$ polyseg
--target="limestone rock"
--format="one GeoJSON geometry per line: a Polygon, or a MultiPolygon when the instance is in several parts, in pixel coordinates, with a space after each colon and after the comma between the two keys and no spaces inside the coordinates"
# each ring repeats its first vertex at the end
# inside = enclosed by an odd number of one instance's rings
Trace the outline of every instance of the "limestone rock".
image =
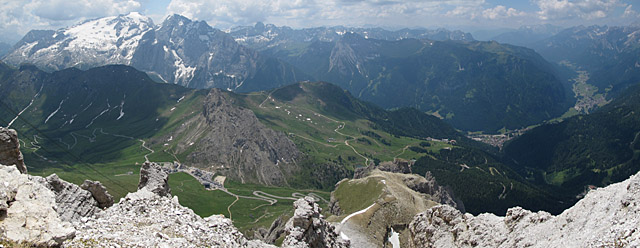
{"type": "Polygon", "coordinates": [[[159,164],[149,162],[145,162],[141,167],[140,174],[140,180],[138,185],[138,189],[145,189],[150,192],[152,192],[161,196],[171,196],[171,191],[168,182],[168,173],[162,170],[159,164]]]}
{"type": "Polygon", "coordinates": [[[417,215],[409,226],[412,239],[412,247],[568,247],[640,247],[640,172],[626,181],[610,185],[590,192],[574,206],[566,210],[562,214],[555,216],[543,211],[535,213],[518,207],[509,209],[504,217],[499,217],[492,214],[481,214],[477,216],[465,214],[447,205],[439,205],[417,215]]]}
{"type": "Polygon", "coordinates": [[[81,187],[63,180],[59,178],[55,173],[46,178],[46,185],[55,195],[55,197],[57,208],[56,210],[62,220],[72,222],[77,222],[83,217],[89,217],[99,211],[98,204],[92,196],[90,192],[81,188],[81,187]]]}
{"type": "Polygon", "coordinates": [[[312,197],[305,197],[294,202],[295,211],[293,216],[286,224],[286,231],[287,235],[284,240],[282,247],[293,247],[297,248],[310,247],[349,247],[349,242],[342,240],[335,231],[334,226],[327,222],[322,215],[320,215],[321,210],[312,197]]]}
{"type": "Polygon", "coordinates": [[[86,223],[81,223],[76,238],[65,243],[64,247],[93,247],[97,246],[106,247],[274,247],[258,241],[248,241],[232,224],[231,220],[219,215],[214,215],[203,219],[188,208],[181,206],[178,201],[177,197],[170,198],[150,191],[145,187],[136,192],[128,194],[118,203],[97,214],[94,218],[90,218],[86,223]]]}
{"type": "Polygon", "coordinates": [[[257,233],[255,235],[261,240],[265,242],[270,244],[274,244],[275,242],[285,231],[286,222],[283,220],[282,216],[280,216],[273,222],[268,230],[263,228],[258,229],[257,233]]]}
{"type": "Polygon", "coordinates": [[[286,176],[298,168],[295,162],[302,154],[284,132],[277,132],[261,123],[252,111],[233,104],[234,98],[219,89],[212,89],[204,100],[202,114],[191,123],[186,123],[184,127],[177,128],[174,137],[180,136],[187,137],[186,140],[192,140],[194,144],[185,143],[177,146],[178,153],[196,148],[192,153],[187,156],[186,162],[196,167],[207,168],[213,167],[231,178],[244,182],[257,183],[267,185],[287,185],[286,176]],[[199,129],[208,129],[207,133],[203,135],[199,129]],[[197,126],[200,128],[194,130],[193,126],[197,126]]]}
{"type": "Polygon", "coordinates": [[[75,234],[75,230],[70,223],[66,222],[61,219],[56,211],[56,195],[44,185],[41,177],[35,177],[25,174],[21,174],[15,166],[8,166],[0,165],[0,204],[4,210],[0,210],[0,239],[6,239],[18,243],[25,242],[37,246],[58,246],[65,240],[72,238],[75,234]]]}
{"type": "Polygon", "coordinates": [[[23,156],[20,151],[20,147],[16,131],[12,129],[8,129],[0,126],[0,164],[9,165],[16,165],[17,168],[21,173],[26,174],[27,170],[23,160],[23,156]]]}
{"type": "Polygon", "coordinates": [[[452,206],[460,211],[465,212],[464,206],[461,200],[454,198],[453,191],[449,188],[438,185],[435,179],[432,175],[428,170],[424,177],[408,177],[403,180],[406,185],[411,189],[417,192],[428,194],[433,201],[452,206]]]}
{"type": "Polygon", "coordinates": [[[98,181],[85,180],[81,186],[81,188],[90,192],[92,196],[97,202],[99,208],[103,209],[112,206],[114,202],[113,197],[102,184],[98,181]]]}
{"type": "Polygon", "coordinates": [[[411,163],[407,160],[399,159],[395,158],[393,162],[388,162],[390,161],[380,163],[377,168],[378,170],[396,173],[408,174],[411,173],[411,166],[410,168],[411,163]]]}
{"type": "Polygon", "coordinates": [[[371,164],[371,165],[364,167],[357,168],[354,173],[354,179],[364,178],[370,175],[375,169],[382,171],[395,173],[408,174],[412,173],[411,167],[415,161],[413,160],[409,161],[403,159],[395,158],[393,162],[389,161],[381,162],[380,164],[376,165],[371,164]]]}

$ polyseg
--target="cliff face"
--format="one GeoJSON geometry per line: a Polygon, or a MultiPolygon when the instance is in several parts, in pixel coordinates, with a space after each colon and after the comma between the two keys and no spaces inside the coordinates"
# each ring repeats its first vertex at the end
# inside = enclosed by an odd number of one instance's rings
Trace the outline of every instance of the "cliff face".
{"type": "Polygon", "coordinates": [[[294,202],[295,209],[294,216],[289,219],[285,226],[285,232],[287,235],[283,242],[283,247],[298,248],[320,247],[333,248],[345,248],[350,246],[349,241],[344,240],[335,232],[335,228],[328,222],[324,218],[320,213],[322,211],[316,203],[314,199],[310,197],[305,197],[294,202]]]}
{"type": "Polygon", "coordinates": [[[628,180],[589,192],[586,196],[575,205],[556,217],[543,211],[535,213],[518,207],[509,209],[505,217],[499,217],[492,214],[481,214],[477,216],[462,213],[452,207],[445,205],[439,205],[415,216],[409,227],[411,233],[412,247],[636,247],[640,246],[640,173],[633,176],[628,180]]]}
{"type": "Polygon", "coordinates": [[[275,131],[262,124],[251,110],[233,106],[233,98],[218,89],[212,89],[204,100],[202,114],[187,122],[174,133],[174,138],[183,135],[189,137],[185,140],[194,140],[192,146],[186,145],[179,147],[178,153],[193,147],[193,151],[187,158],[187,162],[192,165],[203,168],[212,168],[239,181],[244,182],[258,183],[268,185],[287,185],[285,175],[295,169],[294,162],[301,154],[294,144],[284,133],[275,131]]]}
{"type": "Polygon", "coordinates": [[[0,127],[0,164],[9,165],[16,165],[17,169],[22,173],[27,173],[27,169],[24,163],[22,155],[19,149],[20,147],[16,131],[11,129],[7,129],[3,127],[0,127]]]}

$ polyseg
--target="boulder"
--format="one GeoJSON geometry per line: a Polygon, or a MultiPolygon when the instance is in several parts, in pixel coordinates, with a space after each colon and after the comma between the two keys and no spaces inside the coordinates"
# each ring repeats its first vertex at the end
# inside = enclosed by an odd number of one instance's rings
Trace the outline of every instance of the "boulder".
{"type": "Polygon", "coordinates": [[[150,162],[146,161],[141,167],[140,174],[140,180],[138,185],[138,189],[145,189],[161,196],[170,196],[171,192],[170,188],[168,184],[168,173],[162,170],[161,166],[155,163],[150,162]]]}
{"type": "Polygon", "coordinates": [[[20,151],[20,147],[16,131],[12,129],[8,129],[0,126],[0,164],[7,165],[15,165],[21,173],[26,174],[27,170],[26,166],[23,160],[23,156],[20,151]]]}
{"type": "Polygon", "coordinates": [[[99,208],[103,209],[112,206],[114,202],[113,196],[109,194],[105,187],[98,181],[85,180],[81,186],[81,188],[90,192],[92,196],[97,202],[99,208]]]}
{"type": "Polygon", "coordinates": [[[76,222],[80,221],[82,217],[88,217],[93,215],[100,210],[98,207],[98,203],[89,191],[83,189],[79,186],[65,181],[59,178],[55,173],[46,178],[46,185],[55,195],[55,199],[57,207],[57,212],[62,220],[72,222],[76,222]]]}
{"type": "Polygon", "coordinates": [[[318,247],[349,247],[349,242],[344,240],[335,232],[335,227],[328,223],[320,213],[321,210],[312,197],[305,197],[294,202],[295,211],[293,217],[290,218],[286,224],[285,229],[286,236],[281,247],[286,247],[305,248],[309,247],[313,248],[318,247]]]}
{"type": "Polygon", "coordinates": [[[17,243],[26,243],[35,246],[42,247],[59,246],[64,241],[68,239],[73,238],[76,232],[71,223],[62,220],[56,211],[57,206],[56,201],[56,195],[42,183],[44,179],[23,174],[14,166],[8,166],[0,165],[0,239],[7,240],[17,243]]]}

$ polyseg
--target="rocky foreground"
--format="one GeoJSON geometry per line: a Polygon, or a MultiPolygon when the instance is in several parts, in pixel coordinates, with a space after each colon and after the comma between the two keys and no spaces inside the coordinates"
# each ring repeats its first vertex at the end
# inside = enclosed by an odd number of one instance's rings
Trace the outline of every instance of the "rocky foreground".
{"type": "MultiPolygon", "coordinates": [[[[26,174],[16,137],[12,130],[0,129],[0,144],[8,149],[0,150],[0,248],[3,244],[48,247],[275,247],[262,241],[246,239],[233,225],[231,220],[219,215],[202,218],[189,209],[180,205],[176,196],[172,197],[168,183],[168,175],[156,164],[146,163],[141,167],[139,189],[114,204],[111,196],[99,182],[86,181],[80,186],[66,182],[54,174],[45,178],[26,174]]],[[[408,243],[410,247],[628,247],[640,247],[640,172],[625,181],[592,191],[574,206],[556,217],[543,211],[535,213],[518,207],[509,210],[504,218],[490,214],[475,215],[465,214],[450,205],[440,204],[416,215],[408,226],[409,234],[408,243]]],[[[344,241],[336,232],[334,227],[320,214],[321,210],[311,197],[296,200],[294,216],[285,223],[283,247],[307,248],[312,247],[350,247],[349,241],[344,241]]],[[[430,185],[410,181],[413,191],[430,185]]],[[[447,198],[445,203],[454,202],[447,198]]]]}
{"type": "MultiPolygon", "coordinates": [[[[87,182],[81,187],[61,180],[55,174],[46,178],[21,174],[15,166],[0,165],[0,198],[0,239],[18,243],[25,243],[36,246],[89,247],[275,247],[257,240],[248,240],[233,226],[232,221],[219,214],[202,219],[190,209],[180,205],[176,196],[172,197],[167,182],[168,176],[157,164],[145,163],[141,169],[141,178],[138,191],[131,193],[112,206],[104,208],[99,207],[110,204],[97,200],[105,198],[104,192],[99,190],[94,193],[88,190],[95,186],[96,182],[87,182]]],[[[333,228],[320,214],[321,210],[312,198],[308,197],[294,202],[296,209],[294,215],[286,224],[284,247],[304,248],[309,247],[348,247],[349,243],[341,240],[333,228]]]]}
{"type": "Polygon", "coordinates": [[[509,209],[505,217],[499,217],[492,214],[481,214],[477,216],[462,213],[454,208],[447,205],[439,205],[417,215],[410,224],[412,247],[571,247],[640,247],[640,172],[625,181],[607,186],[590,192],[574,206],[566,210],[562,214],[555,216],[543,211],[534,213],[518,207],[509,209]]]}

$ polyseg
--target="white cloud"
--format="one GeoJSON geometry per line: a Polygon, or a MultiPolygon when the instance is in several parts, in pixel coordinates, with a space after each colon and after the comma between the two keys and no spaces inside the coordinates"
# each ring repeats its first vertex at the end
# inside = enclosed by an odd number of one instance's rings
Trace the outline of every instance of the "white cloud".
{"type": "Polygon", "coordinates": [[[134,11],[141,11],[143,8],[143,3],[149,0],[80,0],[76,1],[58,0],[2,0],[2,5],[0,9],[0,33],[5,41],[14,41],[18,39],[27,32],[33,29],[56,29],[74,24],[83,20],[120,14],[124,14],[134,11]]]}
{"type": "Polygon", "coordinates": [[[177,13],[194,19],[203,20],[214,26],[223,27],[238,25],[250,25],[256,22],[260,21],[296,27],[302,27],[326,25],[344,25],[355,26],[368,24],[385,25],[398,25],[402,23],[410,23],[410,25],[424,25],[443,16],[444,8],[461,7],[476,7],[484,4],[485,0],[343,0],[246,0],[242,1],[230,0],[172,0],[167,9],[168,14],[177,13]]]}
{"type": "Polygon", "coordinates": [[[633,11],[632,6],[631,4],[626,7],[624,12],[622,16],[624,18],[640,18],[640,14],[634,10],[633,11]]]}
{"type": "Polygon", "coordinates": [[[526,14],[525,12],[516,10],[517,9],[512,8],[508,8],[502,5],[497,5],[496,7],[492,8],[486,9],[482,12],[482,16],[485,18],[490,19],[499,19],[503,18],[516,17],[525,16],[526,14]]]}
{"type": "Polygon", "coordinates": [[[537,13],[539,19],[544,20],[566,19],[577,18],[588,20],[603,18],[607,17],[615,8],[621,6],[618,0],[577,0],[573,1],[565,0],[537,0],[536,3],[540,9],[537,13]]]}

